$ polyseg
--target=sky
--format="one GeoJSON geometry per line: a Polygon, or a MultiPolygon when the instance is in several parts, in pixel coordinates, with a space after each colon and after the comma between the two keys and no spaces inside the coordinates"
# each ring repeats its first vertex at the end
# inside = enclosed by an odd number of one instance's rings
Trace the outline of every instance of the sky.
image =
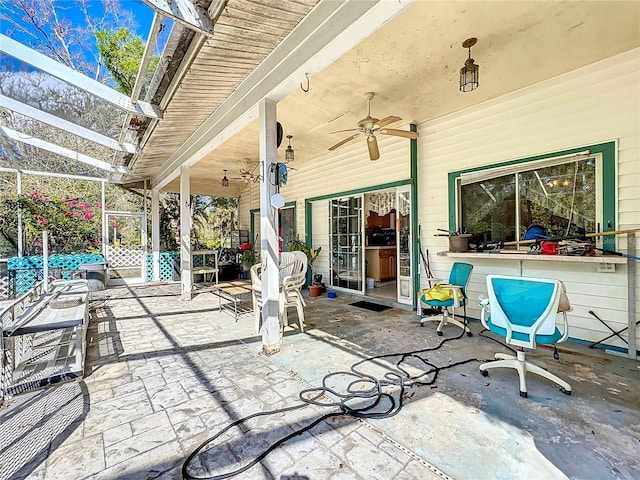
{"type": "MultiPolygon", "coordinates": [[[[133,21],[128,24],[134,28],[134,32],[146,42],[154,14],[153,9],[140,0],[118,0],[122,12],[128,12],[133,21]]],[[[51,0],[56,7],[58,17],[69,21],[75,26],[86,27],[84,15],[79,7],[79,2],[75,0],[51,0]]],[[[0,20],[0,32],[11,37],[19,42],[29,46],[33,46],[32,39],[27,35],[16,30],[10,22],[0,20]]],[[[0,61],[1,67],[16,71],[31,71],[32,67],[16,61],[9,57],[3,55],[0,61]]],[[[98,57],[95,42],[89,45],[82,45],[81,50],[83,57],[93,64],[98,57]]],[[[88,0],[90,15],[99,18],[103,16],[104,8],[101,0],[88,0]]],[[[165,27],[154,53],[160,55],[171,26],[171,21],[165,21],[165,27]]],[[[0,12],[5,3],[4,0],[0,4],[0,12]]],[[[24,24],[32,29],[36,27],[24,24]]],[[[8,0],[6,4],[11,4],[8,0]]]]}

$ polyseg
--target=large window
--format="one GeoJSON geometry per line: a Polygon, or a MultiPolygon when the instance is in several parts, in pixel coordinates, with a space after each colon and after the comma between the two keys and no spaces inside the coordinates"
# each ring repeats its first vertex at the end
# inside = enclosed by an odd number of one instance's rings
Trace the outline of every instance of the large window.
{"type": "Polygon", "coordinates": [[[601,155],[587,155],[583,154],[564,158],[548,159],[460,175],[458,224],[460,229],[476,235],[483,241],[511,241],[523,239],[530,225],[540,225],[546,229],[547,235],[557,237],[580,235],[598,230],[602,215],[598,192],[600,183],[601,155]]]}

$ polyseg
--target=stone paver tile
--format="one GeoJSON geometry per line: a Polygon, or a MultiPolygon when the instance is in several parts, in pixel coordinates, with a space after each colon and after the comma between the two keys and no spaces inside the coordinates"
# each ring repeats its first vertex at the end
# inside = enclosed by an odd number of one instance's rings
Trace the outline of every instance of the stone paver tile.
{"type": "Polygon", "coordinates": [[[330,450],[339,457],[346,460],[348,466],[359,473],[362,477],[367,479],[386,480],[391,479],[402,470],[403,464],[399,462],[387,453],[379,449],[357,432],[348,435],[345,440],[337,443],[330,450]]]}
{"type": "Polygon", "coordinates": [[[131,437],[133,434],[130,424],[123,424],[116,427],[107,430],[103,432],[103,439],[105,447],[107,447],[114,444],[131,437]]]}
{"type": "Polygon", "coordinates": [[[154,411],[158,411],[183,402],[189,399],[187,394],[179,383],[176,382],[148,391],[154,411]]]}
{"type": "Polygon", "coordinates": [[[377,430],[366,425],[361,423],[359,428],[355,431],[361,435],[374,445],[379,448],[384,441],[384,439],[377,430]]]}
{"type": "Polygon", "coordinates": [[[220,408],[220,403],[213,398],[203,396],[192,400],[190,399],[179,404],[169,407],[165,410],[171,423],[175,425],[182,422],[199,415],[204,415],[207,413],[220,408]]]}
{"type": "Polygon", "coordinates": [[[325,421],[323,421],[317,425],[310,431],[312,435],[318,439],[324,446],[330,447],[340,441],[344,440],[344,435],[338,430],[325,421]]]}
{"type": "MultiPolygon", "coordinates": [[[[261,462],[267,470],[273,473],[289,471],[293,466],[295,461],[283,447],[279,446],[269,453],[261,462]]],[[[256,466],[251,470],[257,470],[256,466]]]]}
{"type": "Polygon", "coordinates": [[[208,438],[210,438],[214,433],[206,427],[200,418],[196,416],[185,421],[174,425],[174,429],[182,447],[186,451],[190,451],[198,446],[208,438]]]}
{"type": "Polygon", "coordinates": [[[297,460],[303,457],[316,449],[323,449],[322,445],[317,438],[313,436],[308,432],[303,432],[303,433],[294,437],[283,444],[283,448],[287,451],[287,453],[297,460]]]}
{"type": "Polygon", "coordinates": [[[176,436],[172,427],[167,424],[145,431],[105,448],[105,461],[107,468],[116,464],[132,458],[158,447],[163,444],[176,440],[176,436]]]}
{"type": "Polygon", "coordinates": [[[46,476],[47,480],[59,480],[80,479],[99,472],[105,468],[104,447],[102,435],[94,435],[75,442],[66,443],[62,446],[50,452],[47,464],[47,472],[46,476]]]}
{"type": "Polygon", "coordinates": [[[277,473],[276,478],[281,478],[294,473],[300,476],[315,480],[329,480],[334,477],[334,473],[344,467],[343,462],[336,456],[324,448],[316,448],[301,458],[295,458],[295,465],[277,473]]]}
{"type": "MultiPolygon", "coordinates": [[[[404,471],[410,474],[414,477],[419,480],[439,480],[443,477],[436,472],[440,472],[435,466],[430,467],[424,464],[420,461],[413,459],[405,466],[404,471]]],[[[446,472],[441,472],[442,473],[446,475],[446,472]]]]}
{"type": "Polygon", "coordinates": [[[130,422],[133,435],[138,435],[149,430],[160,427],[170,427],[171,423],[165,410],[157,412],[155,412],[130,422]]]}
{"type": "Polygon", "coordinates": [[[142,454],[130,458],[89,477],[90,480],[147,480],[151,478],[155,479],[159,478],[177,480],[181,478],[180,473],[176,476],[166,476],[173,475],[180,471],[181,465],[184,460],[185,455],[178,442],[174,440],[147,451],[142,454]]]}
{"type": "Polygon", "coordinates": [[[139,392],[127,396],[109,400],[101,403],[91,405],[91,408],[85,420],[85,435],[90,435],[96,432],[101,432],[108,429],[124,424],[148,414],[152,413],[153,409],[145,392],[139,392]]]}
{"type": "Polygon", "coordinates": [[[166,381],[161,374],[158,374],[153,376],[142,378],[142,382],[147,390],[155,390],[161,387],[166,385],[166,381]]]}
{"type": "Polygon", "coordinates": [[[145,390],[145,385],[142,380],[138,379],[122,385],[117,386],[112,389],[115,397],[125,396],[127,395],[145,390]]]}

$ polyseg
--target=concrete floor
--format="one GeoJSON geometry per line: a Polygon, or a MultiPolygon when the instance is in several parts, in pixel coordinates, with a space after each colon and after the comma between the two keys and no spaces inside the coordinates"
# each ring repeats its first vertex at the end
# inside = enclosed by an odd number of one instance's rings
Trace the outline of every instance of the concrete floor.
{"type": "MultiPolygon", "coordinates": [[[[313,406],[259,417],[234,430],[194,461],[192,473],[202,476],[233,471],[264,451],[268,445],[331,412],[339,414],[287,442],[237,478],[256,479],[467,479],[640,479],[640,363],[568,342],[562,345],[558,362],[547,348],[526,355],[573,384],[573,396],[566,396],[549,382],[531,375],[527,378],[529,398],[520,398],[515,370],[493,370],[490,377],[481,377],[477,361],[509,350],[480,334],[481,324],[472,321],[473,337],[461,336],[459,328],[447,327],[443,338],[435,335],[435,322],[420,327],[413,312],[394,308],[378,313],[350,306],[352,298],[308,298],[304,334],[297,329],[295,309],[291,309],[281,351],[267,358],[260,352],[260,339],[254,335],[251,314],[238,320],[218,311],[218,299],[210,292],[199,292],[191,302],[180,302],[177,285],[110,289],[105,304],[96,310],[87,336],[90,343],[84,380],[18,396],[0,411],[0,479],[118,479],[181,478],[180,470],[187,455],[201,442],[240,417],[300,404],[299,393],[310,386],[342,389],[357,376],[413,383],[402,392],[394,384],[383,388],[388,395],[373,412],[389,409],[391,397],[401,406],[393,417],[357,419],[332,408],[313,406]],[[425,372],[464,361],[468,362],[434,373],[425,372]],[[400,353],[422,351],[405,357],[400,353]]],[[[366,390],[372,383],[355,384],[356,391],[366,390]]],[[[367,404],[368,400],[354,399],[351,406],[367,404]]],[[[325,388],[323,399],[335,397],[325,388]]]]}

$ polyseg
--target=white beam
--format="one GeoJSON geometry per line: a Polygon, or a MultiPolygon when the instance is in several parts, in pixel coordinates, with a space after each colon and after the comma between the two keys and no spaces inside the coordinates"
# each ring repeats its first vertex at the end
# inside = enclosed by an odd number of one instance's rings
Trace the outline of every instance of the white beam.
{"type": "Polygon", "coordinates": [[[258,104],[263,97],[278,101],[297,88],[305,73],[318,73],[375,31],[409,5],[413,0],[398,2],[379,0],[361,0],[348,2],[328,1],[319,2],[301,21],[296,27],[248,77],[184,143],[167,161],[152,179],[152,186],[161,188],[177,177],[179,167],[184,164],[193,165],[224,142],[228,138],[258,117],[258,104]]]}
{"type": "Polygon", "coordinates": [[[141,0],[159,14],[172,19],[172,20],[200,33],[207,35],[208,37],[212,37],[214,33],[213,23],[209,17],[207,11],[201,7],[196,5],[188,0],[141,0]]]}
{"type": "Polygon", "coordinates": [[[156,107],[146,102],[139,101],[134,104],[127,96],[101,83],[86,76],[79,72],[56,61],[0,33],[0,50],[15,58],[55,77],[102,99],[126,111],[151,118],[162,118],[162,112],[156,107]]]}
{"type": "Polygon", "coordinates": [[[260,158],[262,166],[262,180],[260,184],[260,219],[261,259],[263,270],[261,279],[262,293],[262,345],[264,353],[271,354],[280,350],[281,344],[279,310],[279,290],[280,286],[279,271],[279,245],[277,233],[276,214],[270,202],[271,197],[275,192],[275,188],[271,183],[273,165],[277,163],[276,130],[276,103],[270,100],[265,99],[260,102],[260,133],[259,137],[260,147],[260,158]]]}
{"type": "Polygon", "coordinates": [[[114,150],[131,154],[135,154],[137,150],[135,145],[124,142],[120,144],[116,140],[81,126],[30,106],[0,94],[0,107],[4,107],[12,111],[39,121],[107,147],[114,150]]]}
{"type": "Polygon", "coordinates": [[[0,134],[6,137],[19,142],[34,146],[65,157],[74,160],[114,173],[126,173],[128,170],[124,167],[114,167],[108,163],[90,156],[60,146],[12,129],[0,125],[0,134]]]}
{"type": "Polygon", "coordinates": [[[191,227],[190,169],[187,165],[180,168],[180,241],[181,273],[181,296],[183,300],[190,300],[192,292],[192,270],[190,237],[191,227]]]}
{"type": "MultiPolygon", "coordinates": [[[[21,208],[19,205],[17,213],[17,253],[18,257],[23,257],[23,225],[21,208]]],[[[16,172],[16,180],[17,194],[20,195],[22,194],[22,172],[16,172]]]]}
{"type": "Polygon", "coordinates": [[[153,282],[160,282],[160,214],[159,193],[159,189],[152,189],[152,203],[151,207],[152,213],[152,243],[153,265],[153,282]]]}
{"type": "Polygon", "coordinates": [[[77,175],[64,174],[52,172],[46,172],[31,170],[27,170],[23,169],[17,170],[12,168],[0,167],[0,172],[23,173],[21,174],[28,175],[41,176],[63,178],[94,181],[104,182],[106,179],[104,178],[87,176],[77,175]]]}

